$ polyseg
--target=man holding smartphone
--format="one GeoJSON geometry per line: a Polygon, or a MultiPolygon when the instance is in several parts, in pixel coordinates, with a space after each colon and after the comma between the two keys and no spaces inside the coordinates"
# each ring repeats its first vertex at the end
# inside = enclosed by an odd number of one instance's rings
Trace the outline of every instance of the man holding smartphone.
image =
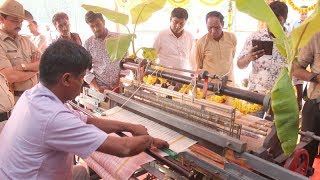
{"type": "MultiPolygon", "coordinates": [[[[285,64],[285,59],[280,53],[277,49],[274,43],[271,46],[270,42],[273,42],[275,36],[266,28],[253,33],[248,38],[238,58],[237,62],[238,68],[242,69],[246,68],[251,62],[252,66],[252,70],[249,77],[249,90],[258,92],[264,94],[268,93],[272,88],[282,68],[285,64]],[[256,42],[256,44],[252,43],[256,42]]],[[[283,26],[287,18],[288,8],[286,4],[278,1],[275,1],[269,4],[270,7],[277,17],[281,25],[283,26]]],[[[260,117],[264,116],[261,113],[260,117]]]]}
{"type": "MultiPolygon", "coordinates": [[[[252,42],[253,40],[266,41],[273,41],[275,37],[269,30],[270,29],[266,28],[258,31],[249,36],[245,44],[243,49],[238,58],[237,64],[240,69],[246,68],[251,62],[252,66],[252,70],[249,76],[249,90],[257,92],[262,94],[266,94],[270,92],[277,78],[286,62],[284,57],[280,53],[273,42],[272,55],[267,55],[267,49],[263,48],[259,49],[259,45],[253,46],[252,42]]],[[[279,1],[275,1],[268,4],[278,19],[282,27],[284,27],[284,24],[287,18],[288,8],[286,4],[279,1]]],[[[276,131],[277,130],[273,131],[275,139],[274,144],[269,148],[269,153],[276,157],[282,153],[281,145],[279,140],[276,135],[276,131]]],[[[264,109],[259,111],[254,115],[263,118],[265,113],[264,109]]],[[[269,120],[273,120],[272,116],[267,119],[269,120]]],[[[273,126],[274,130],[276,128],[273,126]]]]}

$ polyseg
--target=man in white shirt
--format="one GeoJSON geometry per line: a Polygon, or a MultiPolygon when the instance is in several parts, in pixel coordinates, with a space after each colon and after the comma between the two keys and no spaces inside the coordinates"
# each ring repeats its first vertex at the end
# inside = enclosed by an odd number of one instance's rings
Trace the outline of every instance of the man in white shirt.
{"type": "Polygon", "coordinates": [[[156,50],[158,54],[159,59],[158,59],[157,63],[164,66],[168,66],[181,69],[186,69],[191,70],[193,69],[192,64],[190,61],[190,55],[193,43],[193,37],[190,32],[183,29],[188,18],[188,14],[186,10],[178,7],[173,9],[171,13],[170,22],[170,28],[160,31],[156,37],[153,46],[156,50]]]}
{"type": "Polygon", "coordinates": [[[33,20],[34,21],[29,21],[29,26],[28,24],[29,29],[32,34],[30,38],[30,39],[38,49],[41,53],[43,53],[47,46],[46,38],[44,34],[43,36],[38,30],[38,26],[37,22],[33,20]]]}

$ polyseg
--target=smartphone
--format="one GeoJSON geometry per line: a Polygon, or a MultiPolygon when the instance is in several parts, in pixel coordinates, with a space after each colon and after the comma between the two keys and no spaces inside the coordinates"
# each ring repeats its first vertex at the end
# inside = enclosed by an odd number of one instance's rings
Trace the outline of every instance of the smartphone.
{"type": "Polygon", "coordinates": [[[253,47],[256,46],[258,47],[258,50],[260,50],[264,49],[265,54],[268,55],[272,55],[273,45],[273,41],[266,41],[256,40],[252,40],[252,45],[253,47]]]}

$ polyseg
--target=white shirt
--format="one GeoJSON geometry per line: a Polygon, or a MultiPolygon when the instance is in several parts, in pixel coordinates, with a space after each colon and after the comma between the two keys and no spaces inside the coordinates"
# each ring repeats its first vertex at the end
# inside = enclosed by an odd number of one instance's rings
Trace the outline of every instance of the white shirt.
{"type": "Polygon", "coordinates": [[[86,124],[87,116],[70,109],[64,104],[46,87],[39,83],[31,89],[26,91],[19,99],[13,111],[0,136],[0,180],[11,179],[53,179],[55,180],[72,179],[72,165],[73,155],[76,154],[82,158],[86,158],[98,148],[107,138],[107,134],[94,126],[86,124]]]}
{"type": "Polygon", "coordinates": [[[30,39],[33,43],[38,49],[42,54],[47,47],[47,43],[46,38],[44,35],[40,34],[36,36],[32,35],[31,34],[30,39]]]}
{"type": "Polygon", "coordinates": [[[193,43],[193,36],[188,31],[184,30],[182,35],[178,38],[173,34],[170,28],[160,31],[159,33],[156,37],[153,46],[156,50],[158,54],[158,59],[157,63],[162,65],[165,66],[170,66],[176,68],[192,70],[190,59],[190,56],[193,43]]]}

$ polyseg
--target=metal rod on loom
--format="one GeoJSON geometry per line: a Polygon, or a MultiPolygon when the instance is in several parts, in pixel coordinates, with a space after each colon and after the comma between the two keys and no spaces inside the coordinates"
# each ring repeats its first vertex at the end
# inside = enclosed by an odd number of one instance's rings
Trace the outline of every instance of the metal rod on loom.
{"type": "MultiPolygon", "coordinates": [[[[178,165],[165,158],[161,156],[149,149],[146,149],[145,152],[146,153],[160,162],[163,163],[179,173],[184,176],[188,178],[189,179],[194,175],[192,170],[191,172],[190,172],[186,170],[178,165]]],[[[68,101],[68,105],[69,104],[74,108],[82,112],[88,116],[91,117],[95,117],[92,113],[76,104],[71,101],[68,101]]],[[[126,137],[128,136],[121,132],[119,132],[115,133],[122,137],[126,137]]]]}
{"type": "MultiPolygon", "coordinates": [[[[228,86],[222,85],[220,91],[222,94],[241,99],[262,105],[264,104],[265,95],[241,89],[228,86]]],[[[178,74],[167,72],[164,70],[153,74],[153,75],[182,83],[186,84],[190,84],[192,80],[192,78],[191,77],[183,76],[178,74]]],[[[138,64],[130,62],[126,62],[121,65],[126,69],[136,70],[139,66],[138,64]]],[[[218,86],[217,88],[213,83],[209,83],[208,86],[208,90],[212,91],[214,92],[218,90],[218,86]]],[[[157,70],[150,68],[146,68],[145,71],[146,74],[150,74],[157,70]]],[[[203,88],[204,84],[203,82],[198,82],[196,87],[203,88]]]]}

